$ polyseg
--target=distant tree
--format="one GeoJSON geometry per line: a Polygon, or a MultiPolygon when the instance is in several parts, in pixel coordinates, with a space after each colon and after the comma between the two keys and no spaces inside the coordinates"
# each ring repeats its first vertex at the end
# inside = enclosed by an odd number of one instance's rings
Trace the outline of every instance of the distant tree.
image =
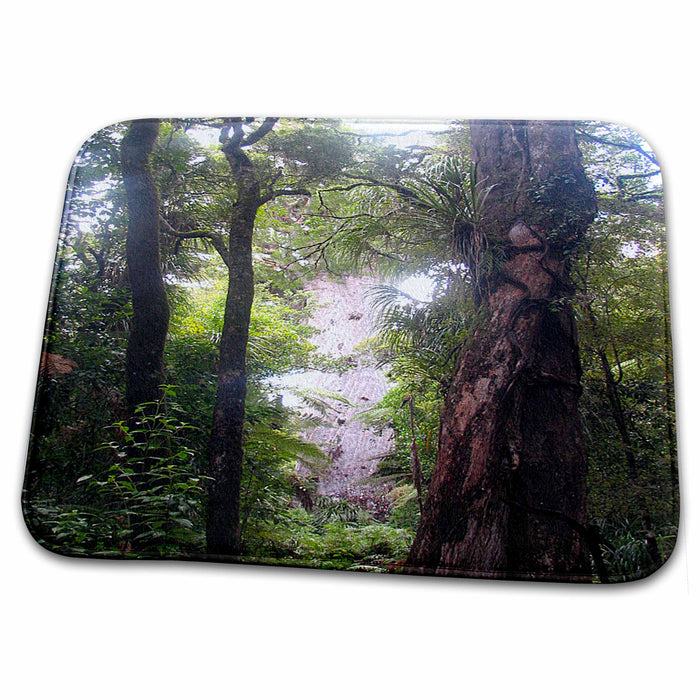
{"type": "Polygon", "coordinates": [[[453,233],[476,286],[476,299],[481,319],[464,351],[447,396],[442,421],[438,456],[417,535],[407,563],[413,570],[434,573],[526,578],[534,573],[551,579],[589,576],[589,554],[586,533],[586,464],[578,405],[581,388],[576,326],[571,306],[570,257],[596,214],[594,191],[584,172],[572,124],[537,122],[472,122],[471,137],[477,195],[468,208],[469,215],[455,220],[453,233]],[[498,263],[484,268],[487,256],[498,263]]]}

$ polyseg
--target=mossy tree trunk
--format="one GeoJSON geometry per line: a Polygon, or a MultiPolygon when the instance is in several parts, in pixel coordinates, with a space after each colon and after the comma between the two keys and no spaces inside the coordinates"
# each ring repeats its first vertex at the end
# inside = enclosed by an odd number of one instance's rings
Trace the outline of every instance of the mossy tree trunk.
{"type": "Polygon", "coordinates": [[[219,357],[218,384],[210,442],[209,475],[212,479],[207,503],[206,530],[207,553],[216,557],[240,554],[240,496],[244,454],[243,439],[247,385],[246,357],[251,311],[254,295],[252,251],[254,225],[258,209],[265,201],[261,196],[261,186],[252,163],[244,149],[262,138],[274,127],[275,119],[267,119],[254,133],[246,135],[243,128],[244,120],[232,120],[222,129],[221,144],[235,182],[235,198],[229,231],[228,249],[225,261],[229,267],[227,293],[219,357]]]}
{"type": "Polygon", "coordinates": [[[585,175],[572,124],[539,122],[475,122],[471,124],[472,152],[481,189],[490,188],[478,224],[480,237],[501,262],[496,271],[481,277],[479,293],[482,320],[465,351],[449,391],[443,414],[438,458],[425,503],[425,508],[407,565],[414,572],[506,578],[544,577],[552,580],[589,577],[589,551],[581,529],[586,517],[586,461],[578,409],[580,369],[576,327],[570,300],[569,256],[595,216],[594,190],[585,175]]]}

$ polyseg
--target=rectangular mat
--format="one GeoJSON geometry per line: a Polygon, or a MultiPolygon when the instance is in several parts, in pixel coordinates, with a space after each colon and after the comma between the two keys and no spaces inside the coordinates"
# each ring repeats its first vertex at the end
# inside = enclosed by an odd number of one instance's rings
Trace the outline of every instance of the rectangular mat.
{"type": "Polygon", "coordinates": [[[658,159],[642,137],[623,126],[598,122],[498,121],[391,122],[247,117],[200,119],[147,119],[115,124],[92,135],[77,154],[69,179],[48,312],[22,503],[27,524],[36,541],[51,551],[76,557],[204,560],[378,572],[525,580],[607,583],[643,579],[667,561],[676,540],[679,504],[672,360],[662,181],[658,159]]]}

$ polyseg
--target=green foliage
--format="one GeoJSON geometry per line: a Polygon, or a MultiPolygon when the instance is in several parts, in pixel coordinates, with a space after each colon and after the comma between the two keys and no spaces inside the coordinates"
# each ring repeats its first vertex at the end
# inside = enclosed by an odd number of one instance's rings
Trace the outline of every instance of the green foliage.
{"type": "Polygon", "coordinates": [[[573,175],[554,175],[530,189],[530,196],[535,206],[530,215],[530,223],[540,225],[547,233],[548,243],[553,246],[559,246],[569,253],[573,252],[580,243],[582,235],[595,217],[596,211],[587,198],[581,197],[581,185],[573,175]]]}
{"type": "Polygon", "coordinates": [[[579,329],[584,391],[580,402],[589,463],[589,515],[598,525],[610,545],[604,552],[611,573],[623,579],[639,577],[639,572],[654,569],[646,539],[651,532],[665,560],[673,545],[678,512],[673,381],[668,311],[668,286],[666,276],[665,232],[658,163],[639,136],[622,127],[590,123],[581,126],[582,144],[590,176],[595,180],[600,214],[588,233],[574,263],[574,280],[578,283],[575,300],[579,329]],[[620,421],[627,430],[624,438],[620,421]],[[614,396],[620,403],[616,411],[614,396]],[[641,528],[642,517],[648,519],[641,528]]]}
{"type": "Polygon", "coordinates": [[[372,519],[368,512],[364,510],[359,506],[344,499],[333,497],[326,497],[320,496],[315,499],[315,506],[312,516],[314,525],[318,528],[322,528],[325,524],[334,523],[353,524],[357,526],[370,524],[372,519]]]}
{"type": "Polygon", "coordinates": [[[663,203],[660,166],[650,147],[639,134],[624,126],[603,122],[580,122],[578,126],[579,144],[589,176],[595,184],[599,200],[605,201],[611,198],[628,203],[641,202],[661,207],[663,203]]]}
{"type": "MultiPolygon", "coordinates": [[[[402,528],[415,532],[418,526],[421,514],[419,508],[417,489],[412,484],[402,483],[400,481],[410,479],[410,475],[404,472],[399,476],[397,475],[396,482],[402,485],[395,487],[389,494],[389,498],[392,502],[393,507],[389,516],[388,524],[398,528],[402,528]]],[[[428,464],[432,467],[434,460],[428,464]]],[[[405,465],[405,460],[400,463],[405,465]]],[[[421,465],[426,464],[422,460],[421,465]]],[[[426,474],[424,469],[424,479],[426,474]]]]}
{"type": "Polygon", "coordinates": [[[254,532],[250,532],[248,537],[249,547],[255,552],[244,559],[253,562],[281,563],[294,566],[305,566],[345,570],[350,569],[381,572],[387,570],[390,564],[405,559],[409,550],[413,535],[407,530],[372,521],[366,515],[355,520],[343,516],[353,509],[340,502],[333,504],[327,504],[323,510],[332,510],[333,515],[322,513],[319,517],[300,509],[288,510],[288,519],[283,523],[260,523],[254,532]]]}
{"type": "Polygon", "coordinates": [[[290,390],[294,395],[301,400],[302,404],[314,414],[319,416],[323,420],[327,419],[336,415],[339,411],[339,407],[354,405],[350,400],[340,394],[319,387],[311,388],[297,388],[290,390]]]}
{"type": "Polygon", "coordinates": [[[79,477],[75,483],[83,492],[83,505],[57,505],[45,498],[33,501],[27,517],[43,545],[69,554],[80,555],[165,557],[200,551],[203,545],[202,507],[205,490],[205,478],[193,469],[194,455],[188,444],[193,427],[177,418],[180,409],[174,402],[174,390],[166,388],[166,400],[157,404],[144,404],[138,407],[133,427],[120,420],[105,430],[115,437],[101,444],[96,450],[108,455],[103,464],[96,457],[94,471],[79,477]]]}
{"type": "Polygon", "coordinates": [[[602,547],[603,558],[610,578],[615,581],[635,580],[648,575],[658,567],[659,563],[655,562],[650,552],[649,538],[653,537],[661,562],[666,561],[672,552],[677,536],[677,528],[673,525],[666,525],[655,532],[650,532],[638,518],[629,518],[618,515],[608,518],[595,521],[597,529],[605,543],[602,547]]]}
{"type": "Polygon", "coordinates": [[[668,440],[674,429],[672,369],[668,330],[668,295],[663,214],[659,201],[654,198],[630,198],[631,191],[642,186],[646,191],[656,176],[622,180],[624,188],[620,190],[617,175],[654,172],[656,167],[640,150],[639,137],[619,127],[585,126],[597,141],[583,143],[590,152],[588,163],[598,189],[600,215],[588,233],[574,267],[574,277],[578,284],[576,303],[581,345],[584,392],[581,402],[589,453],[590,509],[594,517],[606,519],[616,516],[634,519],[641,508],[650,513],[657,528],[675,520],[674,445],[668,440]],[[618,394],[629,435],[629,446],[639,473],[630,475],[623,442],[610,399],[611,388],[618,394]],[[611,369],[606,378],[604,360],[611,369]]]}
{"type": "Polygon", "coordinates": [[[485,206],[491,191],[497,184],[478,180],[473,164],[463,149],[446,152],[433,149],[407,150],[388,147],[375,150],[373,160],[364,163],[361,172],[353,176],[358,181],[349,187],[323,193],[321,209],[338,222],[333,238],[334,258],[345,269],[373,269],[385,274],[433,273],[445,265],[460,266],[472,285],[480,288],[502,263],[502,253],[488,238],[481,224],[485,206]]]}
{"type": "MultiPolygon", "coordinates": [[[[351,138],[340,123],[324,120],[281,120],[270,134],[246,150],[268,200],[256,218],[254,261],[256,287],[250,327],[241,521],[247,560],[380,571],[406,556],[419,519],[417,495],[412,482],[411,439],[415,441],[425,483],[429,482],[436,457],[443,398],[478,320],[474,292],[499,271],[504,255],[481,228],[493,183],[477,181],[463,124],[433,145],[407,148],[351,138]],[[391,511],[383,524],[353,502],[314,494],[314,481],[330,464],[322,446],[303,441],[301,432],[329,418],[347,399],[319,390],[298,392],[302,409],[285,408],[275,394],[279,377],[313,368],[341,372],[351,360],[320,357],[307,322],[314,305],[302,288],[309,278],[326,271],[362,273],[384,279],[371,295],[379,334],[365,348],[386,370],[393,388],[360,418],[378,429],[393,428],[394,446],[374,475],[375,484],[390,484],[391,511]],[[399,280],[413,274],[429,275],[436,289],[430,302],[415,300],[399,289],[399,280]],[[414,430],[404,400],[413,396],[414,430]],[[302,463],[312,476],[302,480],[296,469],[302,463]]],[[[161,257],[171,305],[171,325],[166,351],[167,382],[177,386],[178,407],[170,390],[163,405],[143,407],[137,425],[125,423],[123,399],[124,366],[131,311],[124,250],[126,220],[118,150],[125,125],[106,128],[87,142],[76,160],[67,221],[62,232],[57,283],[46,336],[49,352],[68,362],[66,372],[42,374],[27,481],[26,516],[45,546],[76,555],[180,557],[202,553],[209,429],[214,404],[228,270],[220,257],[238,192],[219,145],[204,147],[200,137],[207,126],[164,121],[152,160],[161,198],[161,257]]],[[[612,577],[635,578],[650,566],[648,535],[652,531],[664,559],[673,545],[676,513],[673,384],[667,323],[667,290],[663,211],[658,164],[643,140],[625,128],[586,122],[579,126],[582,152],[599,197],[599,216],[571,259],[584,386],[580,403],[589,457],[589,511],[609,545],[603,552],[612,577]],[[613,411],[602,356],[611,369],[632,445],[625,445],[613,411]],[[626,456],[633,452],[638,473],[632,479],[626,456]]],[[[532,194],[558,236],[566,238],[588,213],[560,205],[572,183],[554,177],[532,194]]]]}
{"type": "Polygon", "coordinates": [[[339,124],[330,120],[295,120],[283,119],[268,138],[265,147],[268,160],[277,166],[284,165],[284,177],[297,183],[331,182],[340,175],[345,167],[353,162],[355,148],[351,137],[339,130],[339,124]]]}
{"type": "Polygon", "coordinates": [[[422,473],[423,483],[429,483],[437,456],[440,416],[443,401],[438,383],[425,378],[417,384],[410,374],[408,378],[396,377],[397,382],[374,408],[364,412],[360,416],[363,420],[379,429],[391,426],[393,433],[394,447],[391,453],[384,456],[372,477],[374,483],[392,483],[393,488],[388,495],[394,506],[389,516],[389,523],[395,526],[415,530],[418,524],[419,515],[416,491],[413,485],[413,474],[411,452],[412,433],[408,405],[404,402],[409,393],[413,398],[414,425],[417,453],[422,473]]]}
{"type": "MultiPolygon", "coordinates": [[[[313,365],[315,347],[310,339],[314,330],[303,323],[306,313],[291,306],[288,294],[281,295],[271,292],[268,285],[258,284],[250,322],[247,360],[249,376],[256,380],[284,374],[294,369],[307,368],[313,365]]],[[[192,288],[171,316],[170,336],[173,355],[172,360],[180,371],[187,372],[198,367],[203,371],[215,367],[218,346],[224,317],[226,287],[222,279],[208,285],[192,288]]]]}
{"type": "Polygon", "coordinates": [[[414,486],[412,443],[415,439],[415,456],[421,472],[422,483],[429,483],[437,456],[440,415],[444,397],[475,319],[471,297],[466,294],[461,275],[449,266],[433,270],[436,283],[433,298],[427,302],[419,301],[392,285],[376,286],[372,293],[372,303],[379,330],[375,348],[380,364],[387,367],[393,386],[376,406],[360,415],[363,420],[378,429],[389,427],[393,430],[394,446],[390,454],[384,456],[372,478],[375,482],[392,484],[394,488],[388,494],[393,506],[389,518],[390,524],[415,530],[420,516],[417,491],[414,486]],[[412,426],[407,400],[411,396],[414,420],[412,426]]]}
{"type": "Polygon", "coordinates": [[[392,285],[377,285],[371,291],[371,303],[379,330],[377,347],[382,363],[390,366],[390,377],[402,379],[406,391],[410,391],[414,385],[418,389],[424,381],[443,383],[452,376],[458,356],[457,350],[467,338],[473,315],[471,303],[461,295],[459,282],[451,274],[449,279],[438,289],[430,302],[421,302],[392,285]]]}
{"type": "Polygon", "coordinates": [[[122,406],[122,386],[130,304],[121,289],[103,290],[90,288],[79,275],[62,274],[57,283],[56,300],[51,310],[47,331],[47,350],[42,356],[43,365],[40,375],[28,468],[28,482],[34,491],[62,497],[69,495],[76,478],[93,463],[93,446],[101,442],[103,426],[113,421],[122,406]],[[63,371],[52,370],[52,359],[64,363],[63,371]]]}
{"type": "Polygon", "coordinates": [[[246,544],[250,526],[255,527],[254,523],[264,521],[275,522],[284,517],[285,510],[291,505],[295,496],[296,474],[296,463],[304,464],[312,473],[319,473],[329,466],[328,456],[320,447],[307,442],[299,437],[303,424],[292,411],[282,406],[280,402],[254,387],[248,394],[246,402],[245,453],[244,459],[243,488],[241,502],[241,523],[243,540],[246,544]]]}

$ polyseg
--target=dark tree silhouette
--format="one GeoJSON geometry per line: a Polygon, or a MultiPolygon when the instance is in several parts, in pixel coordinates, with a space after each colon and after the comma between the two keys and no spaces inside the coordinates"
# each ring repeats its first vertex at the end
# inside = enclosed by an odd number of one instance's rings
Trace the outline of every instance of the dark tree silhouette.
{"type": "Polygon", "coordinates": [[[158,135],[160,120],[138,120],[131,123],[121,145],[121,164],[127,204],[128,222],[126,245],[127,265],[132,295],[133,312],[126,356],[126,399],[130,417],[139,404],[157,401],[161,396],[163,380],[163,355],[169,322],[169,306],[161,269],[159,245],[159,195],[149,164],[149,158],[158,135]]]}
{"type": "Polygon", "coordinates": [[[235,204],[232,211],[225,261],[229,269],[225,312],[220,347],[217,392],[210,443],[210,475],[213,479],[209,491],[206,534],[207,552],[211,555],[230,555],[240,553],[240,495],[243,460],[243,434],[247,385],[246,356],[251,311],[254,295],[254,285],[252,251],[254,224],[258,210],[266,200],[261,193],[261,184],[246,150],[272,130],[276,122],[275,118],[269,118],[252,130],[245,131],[246,120],[238,119],[226,122],[221,131],[221,147],[229,165],[235,185],[235,204]]]}

